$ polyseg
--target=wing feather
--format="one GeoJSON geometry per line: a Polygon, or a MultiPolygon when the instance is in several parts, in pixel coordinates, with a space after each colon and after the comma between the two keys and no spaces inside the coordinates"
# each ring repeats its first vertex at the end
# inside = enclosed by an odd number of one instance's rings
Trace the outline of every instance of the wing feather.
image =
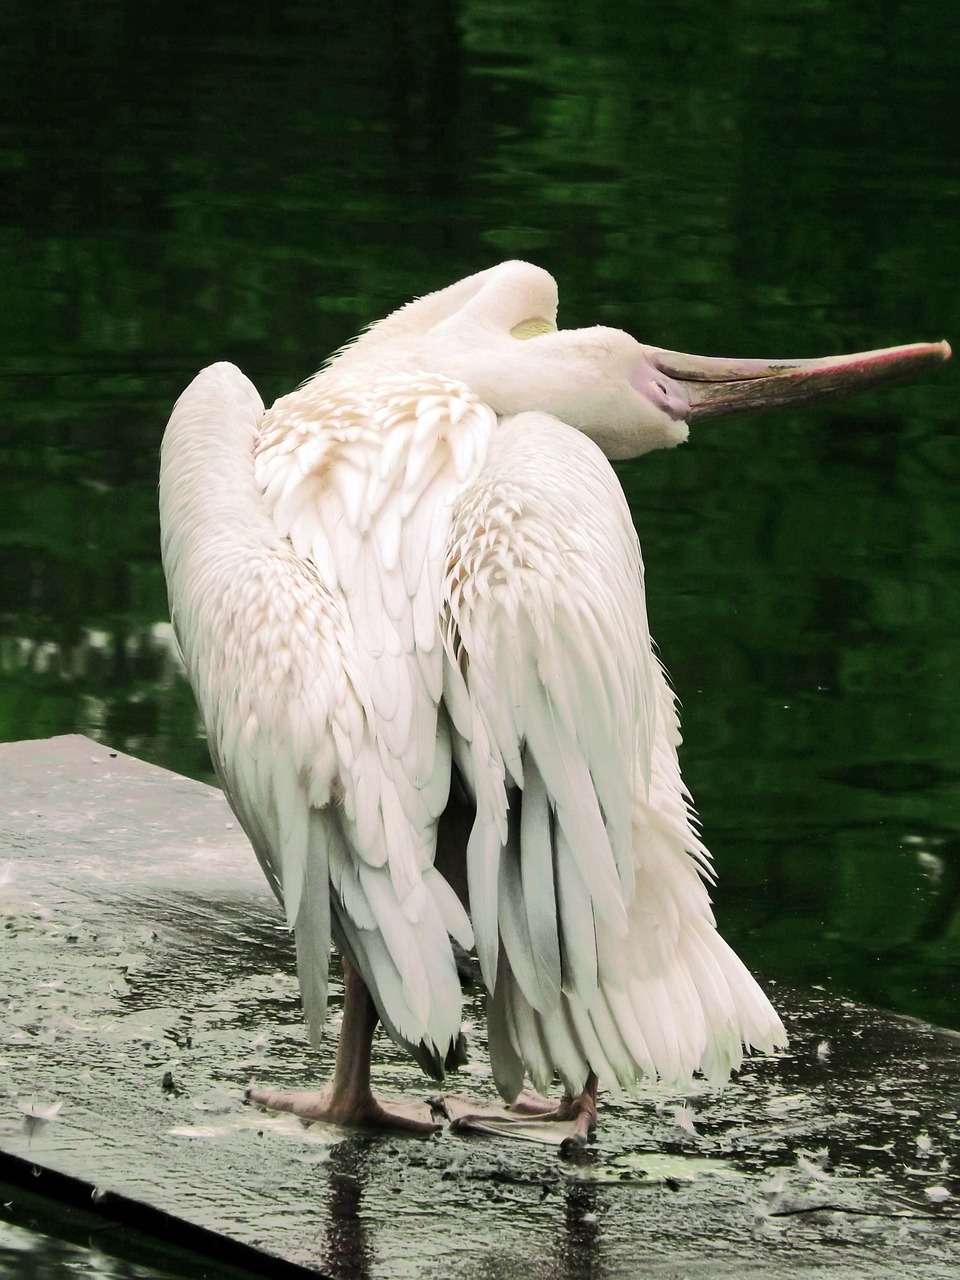
{"type": "Polygon", "coordinates": [[[562,829],[555,829],[556,851],[555,862],[556,894],[561,955],[562,985],[564,991],[589,1005],[596,993],[598,968],[596,933],[597,926],[590,893],[562,829]]]}
{"type": "Polygon", "coordinates": [[[515,817],[510,823],[508,840],[499,853],[498,918],[500,936],[515,979],[527,1000],[535,1009],[549,1007],[551,999],[549,988],[544,984],[537,963],[524,904],[522,859],[526,851],[522,849],[522,835],[515,817]]]}
{"type": "Polygon", "coordinates": [[[467,845],[467,873],[470,908],[479,962],[487,989],[493,992],[498,982],[498,960],[500,951],[498,898],[502,843],[498,828],[492,823],[476,822],[472,828],[467,845]]]}
{"type": "Polygon", "coordinates": [[[520,866],[523,906],[526,918],[530,949],[540,990],[544,993],[545,1001],[536,1007],[551,1008],[556,1004],[561,986],[561,964],[557,906],[554,879],[554,843],[552,835],[549,793],[532,755],[528,751],[524,763],[525,784],[520,814],[520,847],[523,851],[520,866]]]}
{"type": "MultiPolygon", "coordinates": [[[[262,422],[256,457],[256,479],[276,536],[288,541],[294,557],[310,569],[336,603],[341,631],[337,661],[350,672],[347,710],[334,698],[329,726],[313,724],[315,748],[325,732],[332,745],[331,815],[336,837],[327,847],[336,934],[361,970],[387,1026],[432,1068],[446,1059],[458,1037],[460,995],[448,933],[468,942],[473,935],[462,905],[434,867],[437,823],[449,793],[451,753],[447,720],[438,716],[444,676],[439,635],[439,597],[446,533],[457,491],[479,465],[495,419],[462,385],[397,372],[338,385],[335,367],[276,404],[262,422]]],[[[284,854],[293,905],[302,903],[305,883],[295,840],[284,854]]]]}
{"type": "MultiPolygon", "coordinates": [[[[556,810],[556,820],[567,839],[567,846],[577,860],[581,876],[588,885],[595,909],[617,933],[624,933],[626,928],[624,873],[616,864],[609,837],[597,800],[587,760],[569,728],[557,719],[541,684],[534,677],[523,681],[522,727],[527,746],[525,761],[535,760],[556,810]]],[[[529,780],[523,789],[525,798],[529,780]]]]}
{"type": "Polygon", "coordinates": [[[782,1040],[782,1027],[762,993],[715,931],[704,880],[710,859],[696,831],[675,758],[679,734],[673,698],[652,647],[645,614],[641,557],[625,500],[608,463],[585,437],[541,413],[504,421],[480,476],[458,502],[448,545],[443,601],[445,659],[444,698],[455,734],[454,753],[477,810],[466,853],[470,897],[481,967],[490,996],[491,1053],[497,1084],[508,1098],[518,1079],[517,1058],[539,1087],[547,1088],[556,1069],[569,1090],[579,1091],[591,1070],[607,1083],[630,1089],[646,1074],[682,1083],[698,1068],[718,1079],[739,1062],[741,1040],[768,1047],[782,1040]]]}
{"type": "Polygon", "coordinates": [[[310,851],[298,913],[294,925],[298,976],[311,1043],[317,1048],[320,1044],[327,1010],[329,957],[331,932],[329,866],[326,816],[315,808],[310,814],[308,847],[310,851]]]}

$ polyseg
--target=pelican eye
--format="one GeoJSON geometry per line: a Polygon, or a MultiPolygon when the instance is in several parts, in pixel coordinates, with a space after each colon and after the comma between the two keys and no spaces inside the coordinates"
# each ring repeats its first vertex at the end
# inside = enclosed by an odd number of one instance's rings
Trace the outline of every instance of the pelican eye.
{"type": "Polygon", "coordinates": [[[511,336],[518,339],[527,339],[556,331],[556,324],[542,317],[535,316],[526,319],[513,326],[510,331],[511,336]]]}

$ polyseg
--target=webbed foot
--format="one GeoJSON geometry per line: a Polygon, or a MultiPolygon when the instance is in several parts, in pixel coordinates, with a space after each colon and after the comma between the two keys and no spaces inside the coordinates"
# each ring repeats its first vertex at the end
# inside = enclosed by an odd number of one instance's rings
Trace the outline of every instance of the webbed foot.
{"type": "Polygon", "coordinates": [[[420,1101],[389,1101],[378,1099],[370,1090],[335,1093],[333,1084],[318,1090],[286,1091],[252,1085],[245,1092],[246,1101],[268,1109],[292,1113],[306,1121],[320,1121],[339,1125],[427,1134],[437,1132],[442,1126],[434,1119],[430,1105],[420,1101]]]}
{"type": "Polygon", "coordinates": [[[549,1143],[565,1150],[582,1147],[592,1140],[597,1123],[596,1095],[598,1082],[592,1072],[583,1091],[578,1095],[566,1094],[557,1102],[525,1089],[509,1108],[448,1094],[441,1095],[438,1102],[454,1130],[483,1133],[549,1143]]]}

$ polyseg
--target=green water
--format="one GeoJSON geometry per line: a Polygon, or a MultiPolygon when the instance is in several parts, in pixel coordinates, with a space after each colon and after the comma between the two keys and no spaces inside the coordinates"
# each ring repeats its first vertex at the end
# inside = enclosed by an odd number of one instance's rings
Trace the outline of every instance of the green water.
{"type": "MultiPolygon", "coordinates": [[[[367,6],[51,3],[7,9],[2,66],[5,273],[0,440],[0,735],[7,740],[79,731],[182,772],[210,776],[190,696],[169,649],[155,505],[158,442],[173,399],[199,367],[215,358],[237,361],[269,398],[307,376],[331,349],[403,300],[512,255],[546,265],[560,280],[562,324],[613,323],[659,345],[705,352],[796,356],[960,335],[960,100],[960,10],[931,4],[687,3],[665,9],[613,3],[377,3],[367,6]]],[[[684,705],[684,768],[719,868],[718,910],[725,933],[759,970],[960,1027],[960,692],[955,369],[923,382],[816,412],[701,426],[686,447],[620,469],[644,546],[653,629],[684,705]]]]}
{"type": "Polygon", "coordinates": [[[161,1242],[76,1206],[60,1204],[0,1180],[0,1276],[5,1280],[205,1280],[253,1280],[255,1274],[215,1260],[197,1257],[170,1239],[161,1242]]]}

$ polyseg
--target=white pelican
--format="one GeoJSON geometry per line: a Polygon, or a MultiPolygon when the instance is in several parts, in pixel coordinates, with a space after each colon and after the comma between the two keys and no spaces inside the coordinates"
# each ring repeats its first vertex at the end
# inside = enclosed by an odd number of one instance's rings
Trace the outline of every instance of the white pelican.
{"type": "MultiPolygon", "coordinates": [[[[204,369],[178,399],[163,440],[160,485],[162,548],[172,616],[222,786],[294,931],[304,1009],[314,1044],[325,1022],[330,939],[344,957],[345,1007],[333,1081],[319,1093],[250,1089],[252,1101],[315,1119],[424,1131],[437,1127],[428,1105],[380,1102],[370,1090],[370,1052],[377,1021],[436,1079],[461,1058],[461,991],[450,937],[476,950],[487,991],[489,1053],[496,1084],[508,1104],[520,1097],[526,1075],[543,1092],[559,1077],[565,1098],[554,1110],[580,1142],[595,1125],[597,1081],[629,1091],[644,1075],[680,1084],[699,1071],[718,1083],[741,1063],[744,1046],[767,1052],[785,1043],[784,1027],[760,988],[716,930],[705,884],[712,872],[677,765],[677,708],[648,635],[640,549],[623,493],[607,461],[681,443],[697,419],[823,398],[911,372],[950,355],[945,342],[819,360],[770,362],[704,359],[647,347],[615,329],[557,330],[557,284],[536,266],[509,261],[407,305],[368,330],[301,387],[266,410],[246,376],[226,362],[204,369]]],[[[527,1110],[549,1106],[524,1092],[527,1110]]]]}

